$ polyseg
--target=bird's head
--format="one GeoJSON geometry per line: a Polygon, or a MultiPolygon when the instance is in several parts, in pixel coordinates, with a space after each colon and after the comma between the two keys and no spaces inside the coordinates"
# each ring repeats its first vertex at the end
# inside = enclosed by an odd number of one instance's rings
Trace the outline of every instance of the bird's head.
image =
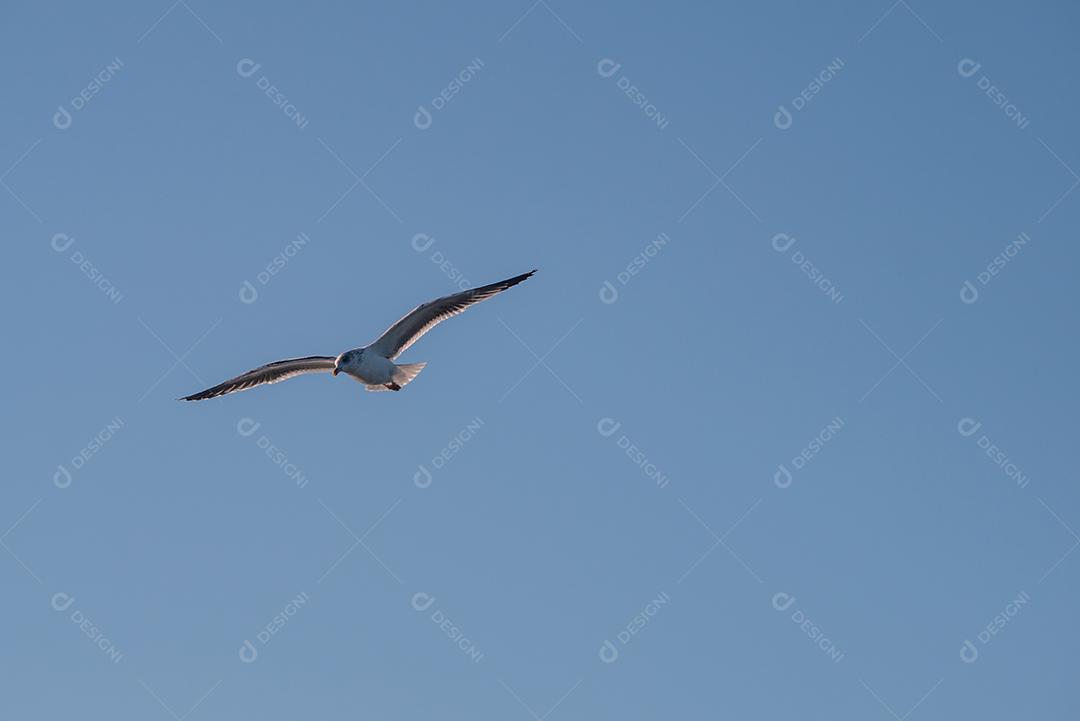
{"type": "Polygon", "coordinates": [[[343,353],[336,358],[334,368],[332,372],[332,376],[337,376],[344,368],[350,366],[358,360],[360,352],[355,350],[351,350],[343,353]]]}

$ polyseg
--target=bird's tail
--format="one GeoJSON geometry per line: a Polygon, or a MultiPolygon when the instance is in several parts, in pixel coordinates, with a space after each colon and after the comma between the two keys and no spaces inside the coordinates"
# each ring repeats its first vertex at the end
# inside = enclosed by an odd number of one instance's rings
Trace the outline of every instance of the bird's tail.
{"type": "Polygon", "coordinates": [[[392,382],[384,385],[367,385],[365,386],[368,391],[378,392],[383,391],[398,391],[416,377],[427,364],[421,361],[421,363],[396,365],[396,369],[393,374],[392,382]]]}
{"type": "Polygon", "coordinates": [[[426,366],[425,362],[410,364],[403,364],[397,365],[393,377],[394,382],[403,387],[416,377],[426,366]]]}

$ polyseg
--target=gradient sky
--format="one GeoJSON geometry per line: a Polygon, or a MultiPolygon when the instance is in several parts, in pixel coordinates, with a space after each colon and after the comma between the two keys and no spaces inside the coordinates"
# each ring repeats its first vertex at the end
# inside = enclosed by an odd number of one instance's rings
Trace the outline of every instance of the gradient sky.
{"type": "Polygon", "coordinates": [[[0,28],[5,90],[0,116],[0,223],[4,233],[5,479],[0,496],[0,718],[161,719],[838,719],[1076,719],[1080,497],[1076,484],[1076,225],[1080,212],[1076,79],[1080,9],[1071,3],[779,2],[732,4],[413,3],[276,6],[163,0],[159,3],[7,3],[0,28]],[[401,358],[430,365],[404,392],[370,394],[346,377],[307,377],[193,405],[173,400],[271,360],[363,346],[417,302],[537,268],[535,278],[435,329],[401,358]]]}

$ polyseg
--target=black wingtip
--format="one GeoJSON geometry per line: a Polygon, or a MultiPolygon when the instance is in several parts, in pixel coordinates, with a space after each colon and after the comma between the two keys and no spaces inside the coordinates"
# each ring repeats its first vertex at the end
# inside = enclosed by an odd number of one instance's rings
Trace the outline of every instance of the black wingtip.
{"type": "Polygon", "coordinates": [[[530,278],[536,273],[535,269],[526,273],[516,276],[512,278],[507,281],[507,287],[511,287],[521,283],[530,278]]]}
{"type": "Polygon", "coordinates": [[[203,400],[214,397],[213,395],[208,395],[208,391],[201,391],[201,392],[187,396],[178,398],[175,400],[190,402],[203,400]]]}

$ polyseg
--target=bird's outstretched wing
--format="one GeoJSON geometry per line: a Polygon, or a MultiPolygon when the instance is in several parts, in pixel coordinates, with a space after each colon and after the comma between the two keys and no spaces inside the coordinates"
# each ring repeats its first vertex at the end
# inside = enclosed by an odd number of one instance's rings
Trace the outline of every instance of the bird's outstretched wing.
{"type": "Polygon", "coordinates": [[[445,319],[463,312],[467,307],[487,299],[525,280],[534,274],[536,270],[503,281],[453,294],[420,305],[395,323],[383,333],[381,337],[370,346],[371,350],[387,358],[392,360],[402,353],[433,327],[445,319]]]}
{"type": "Polygon", "coordinates": [[[335,357],[312,356],[283,360],[268,364],[252,370],[198,393],[178,399],[188,401],[203,400],[234,392],[245,390],[259,385],[275,383],[302,374],[325,372],[332,372],[335,365],[335,357]]]}

